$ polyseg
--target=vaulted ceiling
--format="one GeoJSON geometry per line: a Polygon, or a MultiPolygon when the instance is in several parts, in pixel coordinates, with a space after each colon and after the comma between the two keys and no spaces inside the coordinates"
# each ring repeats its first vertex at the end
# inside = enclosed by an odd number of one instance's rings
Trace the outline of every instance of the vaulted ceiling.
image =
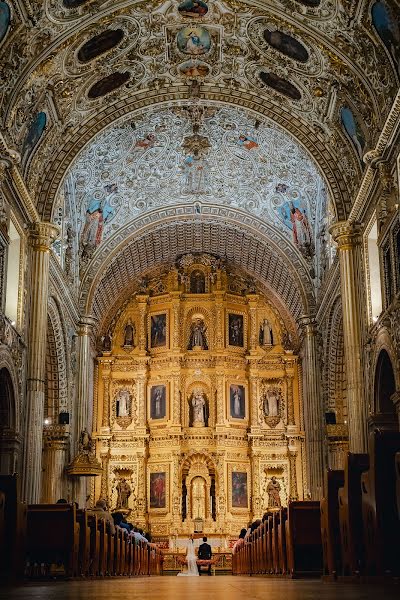
{"type": "MultiPolygon", "coordinates": [[[[236,259],[269,286],[275,287],[281,300],[296,315],[312,302],[318,269],[313,256],[318,249],[296,245],[289,210],[298,210],[310,223],[315,247],[329,206],[337,219],[347,217],[363,170],[362,154],[374,146],[399,83],[396,30],[389,28],[392,42],[387,44],[378,12],[396,10],[398,3],[326,0],[210,0],[198,2],[171,0],[45,0],[39,3],[28,0],[0,1],[0,30],[2,123],[8,145],[20,153],[23,173],[43,219],[67,219],[74,236],[76,255],[80,257],[81,303],[88,308],[88,298],[100,307],[103,301],[93,290],[104,288],[104,273],[114,272],[117,287],[122,272],[132,278],[141,262],[135,260],[131,271],[124,266],[127,254],[134,256],[146,235],[146,248],[156,248],[142,259],[144,266],[172,257],[175,231],[181,220],[186,239],[179,242],[179,251],[207,244],[217,254],[233,252],[228,242],[243,229],[243,240],[260,245],[258,251],[280,266],[280,276],[301,269],[305,279],[293,276],[297,295],[297,309],[285,291],[293,284],[279,282],[271,269],[251,264],[245,251],[236,259]],[[88,218],[101,212],[100,243],[85,255],[81,248],[83,229],[88,240],[88,218]],[[156,231],[168,239],[168,249],[158,250],[156,231]]],[[[73,235],[64,228],[64,246],[73,235]]]]}

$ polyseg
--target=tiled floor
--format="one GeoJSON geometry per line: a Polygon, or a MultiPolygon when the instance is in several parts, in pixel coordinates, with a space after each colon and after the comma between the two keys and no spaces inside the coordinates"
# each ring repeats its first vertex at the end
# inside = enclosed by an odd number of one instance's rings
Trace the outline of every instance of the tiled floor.
{"type": "Polygon", "coordinates": [[[33,584],[11,590],[0,590],[0,600],[11,598],[26,600],[185,600],[396,600],[400,599],[400,586],[389,586],[325,583],[315,580],[289,580],[277,578],[220,576],[216,577],[187,578],[163,577],[59,582],[44,584],[33,584]]]}

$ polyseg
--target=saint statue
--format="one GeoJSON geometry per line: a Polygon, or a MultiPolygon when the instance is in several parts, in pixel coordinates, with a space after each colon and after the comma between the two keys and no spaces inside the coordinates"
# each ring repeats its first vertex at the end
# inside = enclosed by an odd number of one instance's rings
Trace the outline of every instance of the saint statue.
{"type": "Polygon", "coordinates": [[[117,498],[117,508],[128,508],[128,500],[131,495],[132,491],[130,486],[124,477],[123,479],[119,480],[116,486],[116,490],[118,495],[117,498]]]}
{"type": "Polygon", "coordinates": [[[267,389],[264,395],[264,400],[263,404],[264,412],[265,416],[270,417],[275,417],[279,416],[279,393],[277,389],[267,389]]]}
{"type": "Polygon", "coordinates": [[[129,416],[130,410],[130,394],[128,390],[121,390],[118,395],[117,400],[117,417],[125,417],[129,416]]]}
{"type": "Polygon", "coordinates": [[[103,352],[111,352],[112,344],[111,337],[109,333],[107,332],[103,338],[102,343],[102,348],[103,352]]]}
{"type": "Polygon", "coordinates": [[[198,389],[193,392],[192,402],[191,400],[192,408],[192,427],[203,427],[206,425],[205,420],[205,414],[206,402],[203,391],[198,389]]]}
{"type": "Polygon", "coordinates": [[[87,453],[91,453],[93,450],[93,444],[91,436],[87,429],[86,428],[82,430],[79,441],[79,452],[87,453]]]}
{"type": "Polygon", "coordinates": [[[259,342],[261,346],[272,345],[273,345],[273,333],[272,328],[268,320],[269,319],[264,319],[262,324],[260,325],[259,342]]]}
{"type": "Polygon", "coordinates": [[[206,331],[207,329],[205,325],[203,319],[198,318],[191,324],[191,331],[188,349],[191,350],[194,348],[200,348],[208,351],[208,346],[206,338],[206,331]]]}
{"type": "Polygon", "coordinates": [[[268,496],[268,508],[280,508],[281,504],[280,493],[281,487],[275,476],[273,476],[268,484],[266,489],[268,496]]]}
{"type": "Polygon", "coordinates": [[[125,326],[124,335],[124,347],[134,347],[135,327],[130,318],[125,326]]]}

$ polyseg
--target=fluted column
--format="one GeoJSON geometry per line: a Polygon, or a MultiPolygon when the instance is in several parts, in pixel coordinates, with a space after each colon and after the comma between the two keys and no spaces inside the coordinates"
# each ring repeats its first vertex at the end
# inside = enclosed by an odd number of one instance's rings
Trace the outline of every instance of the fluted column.
{"type": "Polygon", "coordinates": [[[31,504],[39,502],[40,497],[42,462],[43,428],[44,414],[45,386],[45,367],[47,319],[48,285],[50,253],[50,246],[58,234],[58,228],[52,224],[39,222],[29,225],[30,266],[31,278],[29,290],[31,299],[29,329],[26,407],[25,417],[26,427],[24,458],[23,499],[31,504]]]}
{"type": "Polygon", "coordinates": [[[43,468],[41,502],[46,503],[54,503],[60,498],[65,498],[66,493],[64,472],[68,459],[68,444],[69,434],[64,426],[60,425],[52,426],[48,427],[44,434],[43,468]]]}
{"type": "Polygon", "coordinates": [[[323,486],[324,460],[324,421],[323,417],[320,375],[317,347],[317,335],[316,322],[312,317],[304,316],[299,322],[303,335],[303,372],[304,376],[303,397],[305,432],[306,440],[307,476],[311,498],[316,500],[322,498],[323,486]]]}
{"type": "Polygon", "coordinates": [[[367,447],[366,436],[366,412],[364,404],[364,390],[361,360],[361,321],[362,317],[360,297],[361,289],[360,280],[361,274],[361,242],[360,225],[347,222],[339,222],[331,227],[330,231],[338,245],[338,249],[340,265],[340,274],[343,320],[344,354],[345,356],[348,411],[349,446],[350,452],[359,453],[365,452],[367,447]]]}
{"type": "Polygon", "coordinates": [[[74,416],[75,420],[75,443],[77,447],[81,431],[86,428],[91,429],[91,424],[88,423],[88,414],[90,398],[90,376],[91,356],[90,345],[92,332],[96,321],[92,316],[85,316],[80,319],[78,330],[78,371],[77,394],[77,404],[76,411],[74,416]]]}
{"type": "Polygon", "coordinates": [[[102,372],[103,396],[102,416],[102,420],[101,424],[103,432],[107,432],[110,427],[110,422],[111,414],[110,410],[111,406],[110,390],[111,384],[111,367],[113,363],[113,359],[105,358],[100,359],[102,367],[102,372]]]}

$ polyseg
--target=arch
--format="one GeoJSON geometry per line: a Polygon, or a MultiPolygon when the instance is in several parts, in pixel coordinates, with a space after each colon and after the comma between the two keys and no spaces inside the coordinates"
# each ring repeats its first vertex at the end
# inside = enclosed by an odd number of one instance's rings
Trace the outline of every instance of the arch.
{"type": "Polygon", "coordinates": [[[381,349],[377,361],[375,369],[374,401],[375,409],[375,413],[382,415],[393,415],[396,420],[396,410],[391,398],[396,391],[396,385],[393,365],[390,357],[386,349],[381,349]]]}
{"type": "Polygon", "coordinates": [[[17,472],[18,468],[20,443],[18,410],[17,397],[17,388],[15,374],[12,365],[9,364],[9,357],[2,357],[0,354],[0,474],[9,475],[17,472]]]}
{"type": "Polygon", "coordinates": [[[50,296],[48,304],[48,318],[47,335],[46,358],[45,402],[44,416],[49,420],[51,424],[58,424],[59,412],[69,412],[68,395],[67,370],[67,364],[65,346],[65,338],[58,306],[54,298],[50,296]]]}
{"type": "Polygon", "coordinates": [[[324,379],[326,383],[326,395],[325,410],[328,412],[335,412],[337,423],[345,423],[347,420],[346,374],[344,352],[343,327],[342,305],[341,298],[338,297],[333,304],[329,320],[327,337],[328,341],[326,348],[325,359],[325,369],[326,371],[324,379]]]}

